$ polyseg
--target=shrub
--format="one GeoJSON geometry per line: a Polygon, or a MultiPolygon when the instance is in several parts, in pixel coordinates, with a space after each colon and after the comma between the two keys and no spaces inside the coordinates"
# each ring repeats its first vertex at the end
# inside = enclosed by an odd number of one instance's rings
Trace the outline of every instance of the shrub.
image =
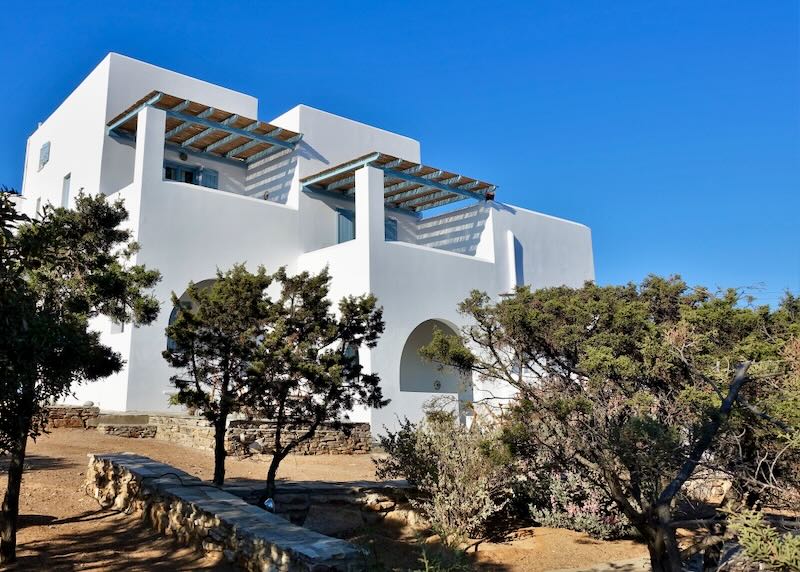
{"type": "Polygon", "coordinates": [[[764,564],[770,569],[788,572],[800,572],[800,535],[789,532],[781,534],[771,525],[765,521],[761,512],[746,510],[732,516],[730,520],[730,528],[737,536],[738,541],[747,557],[759,563],[764,564]]]}
{"type": "Polygon", "coordinates": [[[549,498],[546,506],[531,504],[530,509],[531,516],[541,525],[556,528],[564,528],[586,533],[595,538],[612,539],[631,534],[635,531],[626,519],[602,490],[576,472],[567,471],[562,473],[552,472],[549,476],[549,498]]]}
{"type": "Polygon", "coordinates": [[[434,552],[430,553],[424,549],[419,560],[421,567],[413,572],[468,572],[474,569],[465,552],[461,550],[457,550],[443,554],[434,552]]]}
{"type": "Polygon", "coordinates": [[[474,424],[470,430],[457,423],[454,415],[437,411],[417,426],[406,419],[396,433],[389,432],[381,440],[382,447],[389,453],[389,458],[376,461],[378,478],[404,478],[417,487],[418,497],[413,502],[427,517],[433,530],[449,545],[457,545],[466,538],[484,534],[487,521],[504,507],[511,494],[508,484],[509,466],[500,461],[503,457],[495,452],[496,435],[490,430],[482,430],[474,424]]]}

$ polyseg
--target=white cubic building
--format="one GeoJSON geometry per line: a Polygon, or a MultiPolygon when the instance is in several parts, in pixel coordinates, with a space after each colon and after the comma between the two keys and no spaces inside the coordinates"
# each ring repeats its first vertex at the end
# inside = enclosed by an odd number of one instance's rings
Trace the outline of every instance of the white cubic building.
{"type": "Polygon", "coordinates": [[[106,320],[96,321],[105,342],[121,354],[127,364],[122,372],[103,381],[74,388],[77,402],[91,400],[108,411],[168,411],[171,371],[161,355],[166,343],[165,329],[171,316],[171,292],[183,293],[188,283],[213,279],[217,271],[242,261],[252,270],[263,264],[269,272],[285,265],[290,273],[331,269],[333,300],[349,294],[375,293],[383,309],[386,329],[376,348],[359,350],[362,366],[381,375],[384,396],[392,401],[385,409],[352,411],[351,420],[371,422],[374,431],[396,424],[398,418],[418,419],[424,402],[438,395],[450,395],[464,402],[507,390],[473,386],[454,372],[422,360],[416,350],[430,340],[434,327],[453,331],[463,324],[456,305],[475,288],[497,296],[524,282],[537,288],[560,285],[578,286],[594,278],[591,236],[588,227],[497,201],[495,187],[485,181],[427,165],[422,160],[419,141],[302,105],[268,121],[260,120],[256,98],[112,53],[108,55],[28,139],[21,205],[30,216],[45,204],[70,207],[79,191],[123,198],[130,213],[129,225],[141,247],[135,262],[160,270],[163,276],[155,292],[163,307],[158,320],[148,327],[121,327],[106,320]]]}

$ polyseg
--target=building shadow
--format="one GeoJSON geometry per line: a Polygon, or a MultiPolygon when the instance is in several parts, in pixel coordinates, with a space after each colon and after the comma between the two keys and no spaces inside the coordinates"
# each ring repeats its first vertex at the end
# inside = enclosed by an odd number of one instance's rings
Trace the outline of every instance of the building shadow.
{"type": "MultiPolygon", "coordinates": [[[[24,466],[25,471],[38,471],[55,470],[67,468],[78,467],[78,465],[63,458],[30,454],[26,455],[24,466]]],[[[0,474],[5,475],[9,469],[10,461],[10,456],[0,456],[0,474]]]]}
{"type": "Polygon", "coordinates": [[[148,527],[139,517],[112,511],[104,511],[98,508],[66,519],[45,521],[51,517],[32,516],[50,528],[47,537],[22,543],[18,546],[18,561],[6,570],[45,570],[55,572],[124,570],[128,572],[159,570],[181,571],[198,570],[232,571],[237,569],[228,564],[208,557],[201,552],[179,545],[170,539],[148,527]]]}

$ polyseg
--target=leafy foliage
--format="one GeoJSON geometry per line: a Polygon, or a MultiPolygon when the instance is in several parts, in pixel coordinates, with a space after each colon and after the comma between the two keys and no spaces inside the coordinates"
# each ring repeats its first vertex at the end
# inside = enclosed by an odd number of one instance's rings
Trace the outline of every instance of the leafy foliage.
{"type": "Polygon", "coordinates": [[[493,431],[482,431],[474,425],[469,430],[457,422],[454,415],[437,412],[418,425],[414,425],[406,419],[397,433],[389,432],[381,438],[381,444],[389,454],[389,458],[376,460],[378,478],[403,477],[416,486],[420,496],[414,503],[427,517],[433,529],[444,542],[457,546],[466,538],[484,534],[487,521],[503,509],[512,493],[509,483],[510,465],[498,464],[489,453],[497,436],[493,431]]]}
{"type": "Polygon", "coordinates": [[[471,323],[458,337],[436,332],[432,343],[422,349],[425,356],[476,373],[479,377],[504,381],[517,388],[528,432],[537,446],[563,468],[578,471],[603,489],[647,541],[654,570],[674,570],[680,567],[680,552],[671,522],[683,488],[700,463],[732,476],[742,499],[762,498],[779,489],[797,486],[791,454],[776,446],[777,435],[789,426],[779,418],[778,402],[792,390],[784,351],[798,335],[798,301],[789,295],[778,310],[744,305],[738,292],[730,289],[716,294],[702,288],[689,289],[679,278],[648,277],[641,285],[564,287],[533,291],[521,286],[512,295],[494,303],[486,294],[475,292],[459,306],[471,323]],[[766,396],[782,395],[771,404],[766,396]],[[758,464],[766,453],[771,462],[758,464]]]}
{"type": "Polygon", "coordinates": [[[91,319],[103,315],[120,322],[149,323],[156,317],[159,307],[156,299],[145,292],[159,281],[159,272],[129,263],[139,247],[131,240],[131,232],[123,227],[128,215],[121,200],[111,203],[102,195],[91,197],[81,194],[77,197],[74,211],[46,206],[40,218],[33,220],[20,213],[6,192],[0,194],[0,322],[3,334],[0,340],[0,453],[10,453],[9,485],[3,504],[0,561],[12,561],[15,557],[15,537],[20,482],[22,477],[27,439],[38,437],[47,421],[43,404],[66,397],[74,384],[101,379],[120,370],[123,364],[119,355],[101,343],[99,333],[90,329],[91,319]]]}
{"type": "Polygon", "coordinates": [[[564,528],[586,533],[595,538],[604,539],[613,539],[632,534],[633,530],[627,519],[619,510],[612,500],[597,486],[577,472],[567,471],[562,473],[552,472],[547,480],[547,487],[549,494],[548,504],[544,506],[530,505],[530,515],[542,525],[555,528],[564,528]]]}
{"type": "Polygon", "coordinates": [[[781,534],[771,525],[766,522],[761,512],[750,510],[745,510],[733,516],[730,525],[745,553],[750,559],[767,566],[771,569],[786,572],[800,572],[800,534],[788,532],[781,534]]]}
{"type": "Polygon", "coordinates": [[[375,372],[365,373],[359,361],[358,350],[375,347],[384,329],[381,309],[373,295],[347,296],[338,301],[338,313],[332,310],[329,295],[331,278],[327,268],[317,274],[301,273],[291,277],[281,268],[271,277],[280,287],[280,295],[270,303],[268,318],[261,326],[254,357],[248,370],[248,391],[244,402],[255,411],[276,422],[272,462],[268,471],[264,499],[274,495],[274,482],[279,464],[296,446],[312,437],[324,421],[341,428],[348,411],[358,404],[380,409],[389,402],[382,397],[379,377],[375,372]]]}
{"type": "MultiPolygon", "coordinates": [[[[384,327],[382,313],[373,295],[343,297],[335,313],[328,298],[331,279],[327,269],[317,274],[305,272],[290,277],[283,268],[269,275],[260,267],[255,275],[239,265],[225,273],[219,273],[215,284],[204,290],[190,284],[188,294],[194,301],[191,308],[181,306],[175,296],[172,301],[178,309],[178,319],[166,330],[175,346],[164,353],[164,358],[182,371],[173,378],[179,402],[197,409],[216,425],[217,468],[224,464],[224,436],[226,415],[242,410],[268,418],[276,423],[272,462],[268,472],[265,499],[274,495],[274,482],[279,464],[297,445],[311,438],[323,421],[341,427],[347,412],[357,404],[379,408],[387,403],[382,397],[378,374],[364,372],[358,358],[358,348],[374,348],[384,327]],[[270,285],[279,286],[279,294],[273,299],[268,292],[270,285]]],[[[224,473],[214,471],[221,484],[224,473]]]]}
{"type": "Polygon", "coordinates": [[[224,440],[229,415],[242,409],[244,396],[249,390],[249,368],[256,355],[259,334],[270,314],[271,306],[266,291],[274,279],[261,268],[254,274],[247,271],[243,265],[235,265],[230,271],[217,273],[217,278],[209,288],[200,288],[194,284],[188,284],[187,295],[191,302],[182,304],[173,292],[172,301],[177,311],[176,319],[167,327],[167,334],[172,342],[163,355],[169,364],[180,371],[170,379],[178,391],[173,397],[173,401],[198,411],[213,424],[215,432],[215,484],[222,485],[224,481],[226,454],[224,440]]]}

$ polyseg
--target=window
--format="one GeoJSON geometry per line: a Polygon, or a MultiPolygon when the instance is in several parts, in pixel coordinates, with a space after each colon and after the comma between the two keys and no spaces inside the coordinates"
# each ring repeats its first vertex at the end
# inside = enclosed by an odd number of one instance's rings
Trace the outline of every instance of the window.
{"type": "Polygon", "coordinates": [[[71,179],[71,173],[68,173],[64,178],[62,184],[62,191],[61,206],[64,208],[68,208],[69,204],[69,198],[71,179]]]}
{"type": "Polygon", "coordinates": [[[50,150],[51,143],[48,141],[41,146],[40,151],[39,162],[38,169],[40,170],[49,162],[50,150]]]}
{"type": "MultiPolygon", "coordinates": [[[[171,337],[167,336],[167,342],[166,346],[167,350],[173,352],[177,351],[178,347],[177,342],[171,337]]],[[[170,314],[168,321],[168,326],[172,325],[176,320],[178,316],[179,308],[178,306],[174,306],[170,314]]],[[[193,306],[192,301],[179,301],[180,307],[186,310],[192,310],[193,306]]]]}
{"type": "Polygon", "coordinates": [[[198,185],[216,189],[218,188],[218,171],[204,167],[179,164],[170,162],[165,162],[164,167],[164,179],[198,185]]]}
{"type": "Polygon", "coordinates": [[[42,201],[41,197],[36,198],[36,203],[35,216],[39,216],[41,213],[41,205],[42,201]]]}
{"type": "Polygon", "coordinates": [[[385,218],[385,241],[397,241],[397,220],[393,218],[385,218]]]}
{"type": "Polygon", "coordinates": [[[200,173],[200,183],[201,185],[209,188],[218,189],[218,172],[214,170],[203,167],[200,173]]]}
{"type": "Polygon", "coordinates": [[[358,374],[361,370],[360,357],[358,347],[348,343],[344,350],[344,357],[347,358],[346,363],[346,368],[350,370],[350,375],[346,377],[346,381],[353,381],[358,379],[358,374]]]}
{"type": "Polygon", "coordinates": [[[351,240],[355,239],[355,213],[353,210],[343,209],[338,209],[338,243],[342,243],[351,240]]]}

